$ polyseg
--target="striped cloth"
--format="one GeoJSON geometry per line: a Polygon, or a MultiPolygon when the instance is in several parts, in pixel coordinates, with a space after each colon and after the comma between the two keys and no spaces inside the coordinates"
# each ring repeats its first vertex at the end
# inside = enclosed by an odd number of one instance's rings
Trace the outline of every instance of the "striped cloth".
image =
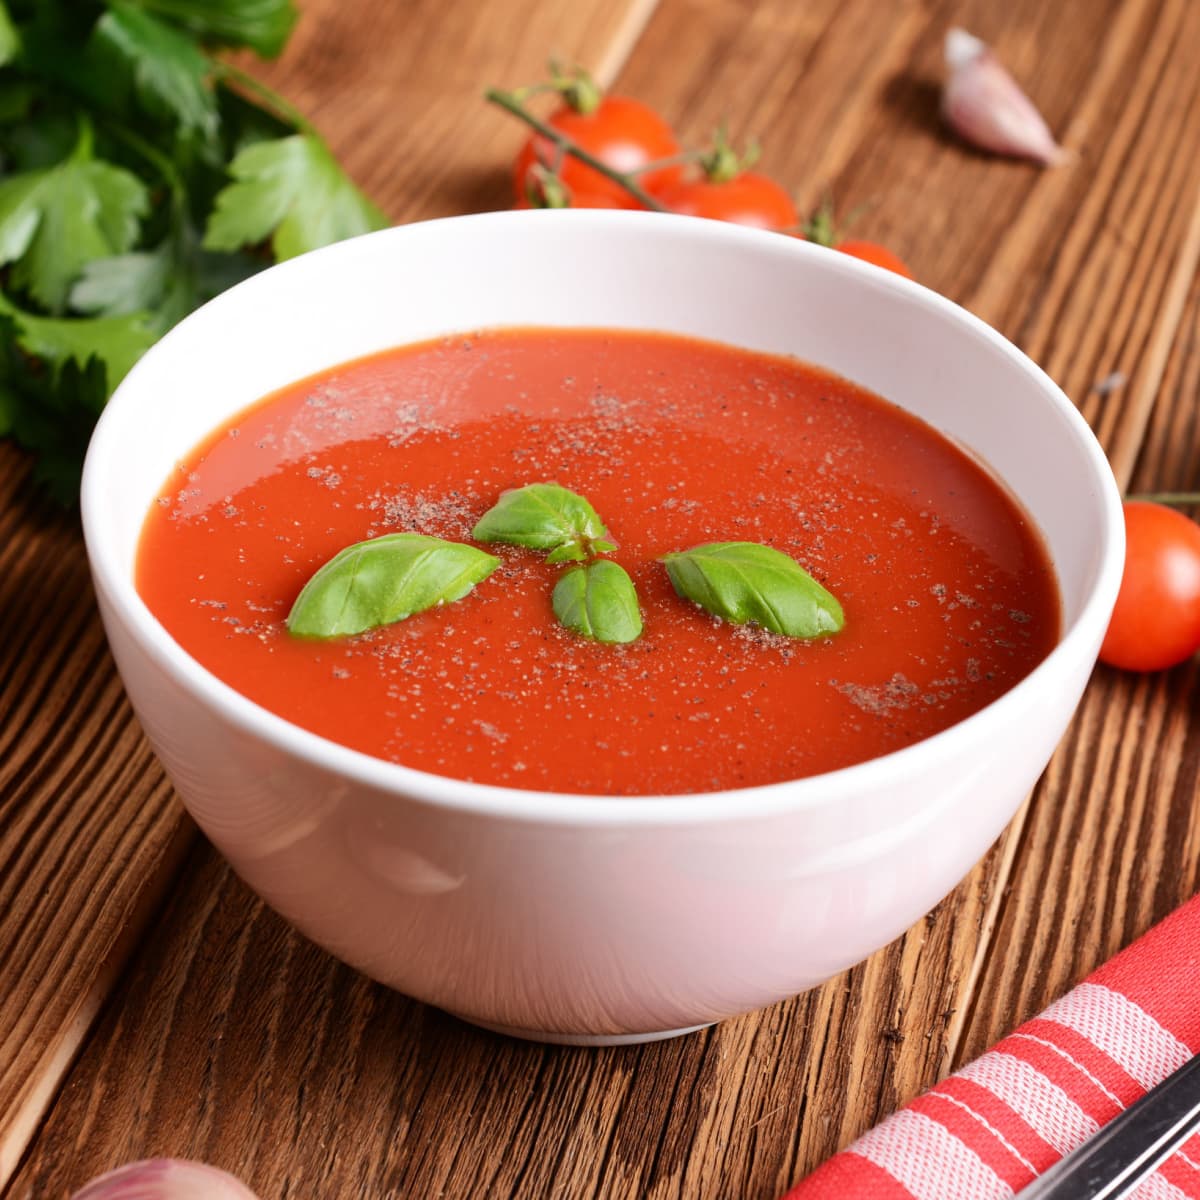
{"type": "MultiPolygon", "coordinates": [[[[794,1187],[784,1200],[999,1200],[1010,1197],[1200,1050],[1200,898],[1199,894],[994,1048],[881,1123],[794,1187]]],[[[1137,1200],[1200,1200],[1200,1139],[1197,1135],[1133,1193],[1137,1200]]]]}

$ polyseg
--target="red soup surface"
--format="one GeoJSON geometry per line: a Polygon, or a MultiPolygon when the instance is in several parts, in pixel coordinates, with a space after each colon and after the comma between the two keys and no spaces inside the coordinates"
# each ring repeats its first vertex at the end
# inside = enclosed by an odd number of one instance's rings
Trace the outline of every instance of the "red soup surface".
{"type": "Polygon", "coordinates": [[[145,522],[136,585],[152,612],[193,658],[245,696],[295,724],[360,751],[440,775],[536,790],[623,794],[698,792],[783,781],[853,764],[911,744],[963,719],[1015,685],[1050,651],[1059,633],[1059,603],[1049,559],[1027,516],[977,462],[916,418],[842,379],[796,361],[674,336],[622,331],[518,329],[459,336],[381,353],[286,387],[219,430],[178,467],[145,522]],[[284,618],[312,571],[348,544],[388,532],[412,531],[462,541],[505,489],[551,481],[587,496],[606,523],[639,593],[645,633],[627,646],[592,643],[558,626],[549,599],[560,571],[534,551],[492,546],[504,564],[463,600],[347,640],[316,642],[290,637],[284,618]],[[659,556],[717,539],[766,543],[794,557],[842,601],[846,626],[837,636],[806,642],[722,622],[675,595],[659,556]]]}

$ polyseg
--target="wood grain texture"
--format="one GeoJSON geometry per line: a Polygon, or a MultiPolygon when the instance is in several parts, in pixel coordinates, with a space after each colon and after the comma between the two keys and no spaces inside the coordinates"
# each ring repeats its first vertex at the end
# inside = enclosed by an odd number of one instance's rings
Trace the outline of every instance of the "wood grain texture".
{"type": "MultiPolygon", "coordinates": [[[[0,453],[0,713],[0,999],[0,1187],[7,1181],[182,857],[192,830],[132,716],[107,650],[92,596],[77,523],[50,510],[31,487],[27,463],[6,443],[0,453]]],[[[482,8],[469,0],[403,5],[338,4],[312,4],[285,56],[268,69],[275,80],[322,124],[349,167],[398,219],[506,204],[504,171],[522,136],[477,99],[485,79],[536,77],[550,51],[591,64],[602,79],[614,73],[653,8],[652,0],[574,2],[563,6],[517,0],[482,8]]]]}
{"type": "Polygon", "coordinates": [[[605,85],[617,73],[655,8],[656,0],[572,0],[568,3],[519,0],[482,4],[464,0],[407,0],[400,4],[310,0],[282,59],[264,67],[248,59],[246,63],[298,105],[329,138],[349,171],[392,218],[399,221],[508,207],[513,199],[508,167],[524,136],[523,127],[481,101],[486,85],[513,86],[545,76],[548,58],[585,65],[605,85]]]}
{"type": "Polygon", "coordinates": [[[93,1020],[179,854],[190,827],[146,745],[112,669],[94,605],[76,524],[43,504],[29,485],[28,466],[8,445],[0,447],[0,710],[6,715],[0,734],[0,1006],[0,1181],[10,1174],[93,1020]]]}
{"type": "MultiPolygon", "coordinates": [[[[1195,660],[1168,672],[1140,678],[1099,667],[1068,738],[1039,788],[1003,909],[999,931],[974,1006],[970,1036],[962,1047],[962,1058],[972,1057],[1019,1020],[1033,1013],[1200,888],[1200,680],[1200,664],[1195,660]]],[[[1200,491],[1200,276],[1193,276],[1169,355],[1165,356],[1155,407],[1132,474],[1131,490],[1200,491]]],[[[1121,387],[1102,401],[1116,405],[1121,387]]]]}
{"type": "MultiPolygon", "coordinates": [[[[805,1126],[804,1110],[836,1112],[857,1058],[904,1050],[898,1029],[880,1031],[857,1021],[871,992],[900,996],[892,964],[882,956],[805,997],[677,1041],[627,1049],[579,1050],[538,1046],[486,1034],[371,983],[297,937],[245,890],[201,843],[159,924],[163,934],[149,941],[60,1097],[32,1157],[6,1194],[17,1198],[64,1195],[102,1165],[150,1154],[198,1156],[240,1174],[265,1197],[467,1195],[508,1196],[773,1195],[787,1184],[795,1165],[777,1153],[805,1126]]],[[[908,940],[909,953],[937,961],[947,950],[935,938],[908,940]]]]}
{"type": "MultiPolygon", "coordinates": [[[[90,1175],[126,1159],[167,1152],[207,1158],[244,1176],[266,1200],[296,1197],[773,1197],[822,1158],[1038,1008],[1200,886],[1196,664],[1145,680],[1101,670],[1035,795],[985,861],[925,920],[865,963],[802,997],[675,1042],[614,1051],[530,1046],[482,1033],[369,983],[291,933],[197,842],[4,1198],[62,1197],[90,1175]]],[[[765,164],[810,207],[830,188],[842,213],[867,204],[855,232],[888,240],[927,282],[993,321],[1052,371],[1100,433],[1121,478],[1141,487],[1199,486],[1200,282],[1200,107],[1192,48],[1200,44],[1200,7],[1185,0],[1011,0],[1002,6],[983,0],[676,0],[618,5],[527,0],[415,0],[402,6],[314,0],[294,45],[270,76],[324,127],[353,171],[397,219],[507,204],[506,164],[523,133],[477,101],[483,85],[533,79],[548,51],[579,58],[660,109],[694,142],[725,117],[734,131],[762,138],[765,164]],[[941,36],[955,22],[992,41],[1079,158],[1055,172],[985,158],[952,143],[936,121],[941,36]],[[1101,393],[1093,385],[1116,371],[1126,382],[1101,393]]],[[[57,906],[87,919],[138,888],[82,847],[83,892],[64,894],[52,834],[78,847],[103,804],[119,844],[144,855],[155,835],[135,822],[170,800],[119,702],[81,579],[66,573],[76,645],[14,646],[0,658],[0,688],[15,706],[4,734],[48,795],[66,791],[53,820],[28,796],[5,803],[0,852],[20,868],[0,875],[0,956],[23,929],[8,921],[4,888],[48,889],[49,905],[25,907],[49,956],[70,929],[57,906]],[[59,731],[75,694],[86,694],[86,739],[59,731]],[[82,765],[78,745],[97,747],[82,765]]],[[[15,501],[1,508],[4,562],[32,555],[51,580],[72,532],[47,533],[38,515],[15,501]]],[[[18,1048],[0,1082],[38,1072],[18,1048]]],[[[0,1013],[14,1031],[35,994],[0,1013]]],[[[67,989],[74,983],[56,967],[45,996],[67,989]]]]}

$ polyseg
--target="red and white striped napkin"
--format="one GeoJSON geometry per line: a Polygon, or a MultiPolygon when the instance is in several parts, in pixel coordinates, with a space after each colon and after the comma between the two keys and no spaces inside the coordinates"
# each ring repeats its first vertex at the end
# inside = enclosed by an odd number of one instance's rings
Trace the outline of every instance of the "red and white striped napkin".
{"type": "MultiPolygon", "coordinates": [[[[999,1200],[1013,1195],[1200,1050],[1200,894],[1092,974],[1076,988],[969,1065],[882,1122],[794,1187],[784,1200],[999,1200]]],[[[1200,1138],[1190,1140],[1132,1194],[1139,1200],[1200,1200],[1200,1138]]]]}

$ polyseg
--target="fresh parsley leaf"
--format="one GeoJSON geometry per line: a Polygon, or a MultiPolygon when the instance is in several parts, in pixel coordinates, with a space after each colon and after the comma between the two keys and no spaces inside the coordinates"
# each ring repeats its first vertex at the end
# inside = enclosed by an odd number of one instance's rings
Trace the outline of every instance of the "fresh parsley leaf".
{"type": "Polygon", "coordinates": [[[62,313],[71,286],[89,260],[130,250],[137,238],[141,219],[148,210],[148,189],[133,173],[93,157],[90,134],[85,131],[70,157],[52,168],[24,172],[0,182],[0,264],[13,263],[10,282],[53,313],[62,313]]]}
{"type": "Polygon", "coordinates": [[[144,312],[108,317],[49,318],[37,316],[20,309],[0,292],[0,317],[7,318],[15,328],[15,338],[25,353],[41,361],[46,367],[55,369],[72,360],[78,367],[86,367],[93,358],[102,364],[109,389],[113,388],[156,339],[157,333],[144,312]]]}
{"type": "Polygon", "coordinates": [[[174,264],[168,241],[153,249],[94,259],[86,265],[70,292],[70,307],[79,312],[100,316],[120,316],[154,309],[166,291],[174,264]]]}
{"type": "Polygon", "coordinates": [[[6,65],[15,59],[20,50],[21,43],[19,34],[13,22],[6,3],[0,0],[0,66],[6,65]]]}
{"type": "Polygon", "coordinates": [[[194,308],[261,269],[266,264],[245,254],[204,251],[194,230],[186,224],[175,229],[154,248],[95,260],[87,265],[70,293],[70,306],[75,311],[96,316],[122,316],[135,313],[150,313],[149,326],[160,334],[168,330],[194,308]]]}
{"type": "Polygon", "coordinates": [[[845,624],[841,603],[792,558],[768,546],[744,542],[718,542],[698,546],[686,551],[668,554],[662,559],[676,592],[716,616],[735,624],[755,623],[773,633],[798,638],[812,638],[838,632],[845,624]]]}
{"type": "Polygon", "coordinates": [[[552,602],[555,614],[564,627],[584,637],[606,643],[627,643],[636,640],[642,633],[643,625],[634,582],[621,566],[611,560],[601,559],[566,571],[554,587],[552,602]]]}
{"type": "Polygon", "coordinates": [[[0,0],[0,323],[0,436],[12,435],[42,458],[38,472],[62,498],[73,499],[86,440],[108,393],[151,342],[199,304],[270,263],[264,241],[282,258],[384,224],[382,216],[348,181],[317,134],[286,100],[230,62],[213,57],[212,46],[247,46],[269,56],[280,51],[298,15],[293,0],[0,0]]]}
{"type": "Polygon", "coordinates": [[[35,477],[65,507],[77,502],[83,454],[97,417],[107,397],[105,365],[96,357],[81,367],[73,358],[54,371],[31,359],[17,342],[17,329],[11,318],[0,315],[0,434],[12,434],[26,447],[37,452],[35,477]]]}
{"type": "Polygon", "coordinates": [[[0,80],[0,126],[27,120],[30,115],[35,97],[35,89],[23,80],[8,78],[0,80]]]}
{"type": "Polygon", "coordinates": [[[287,618],[288,631],[295,636],[321,639],[348,636],[399,621],[425,610],[461,599],[500,565],[501,560],[474,547],[416,533],[399,533],[372,538],[345,548],[317,570],[302,589],[287,618]]]}
{"type": "Polygon", "coordinates": [[[126,65],[143,106],[149,112],[165,117],[174,123],[182,135],[195,135],[207,142],[215,141],[219,127],[219,114],[210,78],[213,70],[212,61],[188,35],[132,4],[111,0],[109,10],[96,25],[94,40],[98,53],[109,52],[126,65]]]}
{"type": "Polygon", "coordinates": [[[197,240],[194,256],[195,281],[198,303],[204,303],[231,287],[249,278],[269,265],[266,259],[243,252],[220,252],[203,250],[197,240]]]}
{"type": "Polygon", "coordinates": [[[175,22],[206,41],[227,46],[247,46],[266,58],[275,57],[282,49],[298,16],[298,12],[291,0],[141,0],[142,6],[175,22]]]}
{"type": "Polygon", "coordinates": [[[305,133],[253,144],[239,152],[228,169],[234,181],[219,193],[204,238],[205,248],[226,251],[270,239],[276,258],[283,260],[335,241],[384,227],[387,218],[361,194],[343,171],[323,141],[311,134],[305,133]]]}
{"type": "Polygon", "coordinates": [[[63,46],[82,44],[103,10],[105,0],[5,0],[27,48],[29,41],[52,36],[63,46]]]}
{"type": "Polygon", "coordinates": [[[23,115],[18,114],[0,130],[1,155],[7,174],[52,167],[69,157],[78,139],[78,119],[74,110],[65,106],[59,108],[31,89],[28,99],[30,109],[37,105],[36,117],[32,120],[30,110],[23,115]]]}
{"type": "MultiPolygon", "coordinates": [[[[113,62],[94,52],[92,45],[95,27],[105,9],[91,0],[35,0],[31,21],[19,20],[18,25],[22,43],[18,66],[25,78],[36,81],[40,86],[38,125],[45,110],[58,111],[71,118],[74,136],[78,135],[80,117],[99,118],[113,114],[122,104],[128,88],[126,79],[113,79],[113,62]]],[[[19,14],[31,6],[12,6],[19,14]]]]}
{"type": "Polygon", "coordinates": [[[136,313],[114,317],[37,318],[26,315],[19,318],[19,340],[26,351],[48,363],[62,364],[70,360],[82,367],[95,358],[105,366],[107,384],[110,391],[120,382],[136,362],[157,339],[158,334],[144,313],[136,313]]]}

